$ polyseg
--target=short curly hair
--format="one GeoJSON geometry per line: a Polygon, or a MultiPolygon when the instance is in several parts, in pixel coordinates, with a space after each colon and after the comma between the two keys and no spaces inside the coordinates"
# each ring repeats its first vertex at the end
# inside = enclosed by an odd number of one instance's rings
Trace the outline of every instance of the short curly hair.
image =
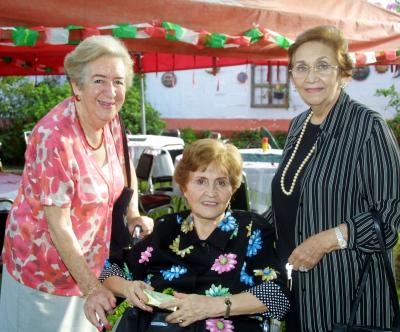
{"type": "Polygon", "coordinates": [[[189,180],[190,172],[194,172],[198,170],[206,169],[209,165],[214,163],[227,173],[231,185],[234,193],[239,188],[242,178],[242,167],[243,163],[241,155],[238,149],[232,144],[222,142],[221,140],[207,138],[195,141],[185,148],[183,154],[182,158],[179,162],[175,170],[174,177],[175,180],[182,190],[186,190],[186,186],[189,180]]]}
{"type": "Polygon", "coordinates": [[[126,47],[119,39],[106,35],[90,36],[84,40],[71,52],[64,58],[64,67],[69,80],[76,83],[78,87],[82,88],[86,78],[86,71],[85,69],[87,64],[103,56],[107,56],[116,57],[122,59],[125,67],[125,84],[127,89],[131,88],[133,81],[133,61],[126,47]]]}
{"type": "Polygon", "coordinates": [[[293,58],[298,48],[302,45],[307,42],[314,41],[320,42],[332,48],[336,56],[337,62],[343,77],[351,77],[354,65],[348,52],[348,44],[341,31],[337,28],[333,26],[318,26],[305,31],[297,37],[294,43],[290,46],[288,51],[289,57],[289,69],[293,68],[292,67],[293,58]]]}

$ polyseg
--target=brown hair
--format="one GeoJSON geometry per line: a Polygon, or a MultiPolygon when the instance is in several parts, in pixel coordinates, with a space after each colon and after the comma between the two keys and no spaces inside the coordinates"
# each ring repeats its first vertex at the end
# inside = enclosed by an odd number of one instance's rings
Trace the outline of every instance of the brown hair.
{"type": "Polygon", "coordinates": [[[71,52],[65,57],[64,64],[65,70],[70,81],[74,82],[81,88],[82,88],[86,78],[86,73],[85,68],[87,64],[103,56],[108,56],[121,58],[125,66],[125,83],[127,90],[132,86],[133,80],[133,61],[125,45],[118,39],[111,36],[103,35],[101,36],[92,36],[87,38],[83,41],[71,52]]]}
{"type": "Polygon", "coordinates": [[[194,172],[200,169],[206,169],[210,164],[215,163],[223,170],[227,172],[228,177],[234,193],[239,188],[242,176],[242,158],[238,149],[234,145],[225,143],[220,140],[207,138],[208,139],[200,139],[194,142],[184,149],[182,158],[175,169],[174,178],[177,184],[185,191],[189,178],[190,172],[194,172]]]}
{"type": "Polygon", "coordinates": [[[289,56],[289,69],[292,69],[292,64],[293,58],[298,48],[302,45],[307,42],[314,41],[320,42],[332,48],[336,55],[336,59],[339,67],[341,71],[342,77],[351,77],[353,67],[353,63],[348,52],[348,45],[346,40],[340,30],[333,26],[318,26],[307,30],[298,36],[293,44],[289,48],[288,52],[289,56]]]}

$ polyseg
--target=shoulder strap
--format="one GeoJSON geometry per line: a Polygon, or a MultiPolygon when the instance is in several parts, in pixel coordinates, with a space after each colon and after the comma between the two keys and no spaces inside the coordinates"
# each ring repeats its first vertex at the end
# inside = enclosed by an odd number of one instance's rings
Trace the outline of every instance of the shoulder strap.
{"type": "Polygon", "coordinates": [[[379,242],[381,251],[380,255],[382,256],[385,268],[385,272],[388,282],[391,301],[394,313],[394,321],[393,323],[395,328],[400,328],[400,313],[399,304],[394,277],[389,257],[384,239],[383,232],[382,230],[383,226],[382,220],[380,214],[376,211],[372,211],[372,216],[373,218],[375,231],[379,242]]]}
{"type": "Polygon", "coordinates": [[[356,295],[351,306],[351,311],[349,319],[347,323],[348,328],[354,325],[356,313],[360,303],[368,277],[369,271],[372,265],[372,255],[378,255],[382,257],[384,263],[385,273],[389,286],[389,291],[394,314],[393,328],[400,331],[400,312],[398,299],[394,277],[390,261],[384,239],[382,229],[383,227],[381,217],[377,211],[373,210],[371,212],[374,224],[374,229],[377,236],[380,248],[380,251],[371,254],[367,254],[357,288],[356,295]]]}
{"type": "Polygon", "coordinates": [[[127,138],[124,125],[121,117],[118,115],[120,123],[122,136],[123,149],[124,155],[125,168],[126,172],[127,180],[127,187],[131,187],[131,176],[130,161],[128,149],[127,138]]]}

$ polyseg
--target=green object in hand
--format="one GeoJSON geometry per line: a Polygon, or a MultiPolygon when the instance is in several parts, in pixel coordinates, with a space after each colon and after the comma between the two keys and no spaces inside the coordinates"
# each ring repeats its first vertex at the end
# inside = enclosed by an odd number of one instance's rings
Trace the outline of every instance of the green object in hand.
{"type": "Polygon", "coordinates": [[[125,300],[115,308],[111,314],[107,315],[107,319],[111,326],[112,327],[114,326],[117,321],[123,314],[128,307],[132,307],[127,300],[125,300]]]}
{"type": "MultiPolygon", "coordinates": [[[[175,297],[174,296],[146,289],[144,289],[143,292],[145,293],[149,300],[147,303],[149,305],[159,307],[162,303],[175,299],[175,297]]],[[[175,311],[176,309],[176,307],[172,308],[168,308],[168,310],[175,311]]]]}

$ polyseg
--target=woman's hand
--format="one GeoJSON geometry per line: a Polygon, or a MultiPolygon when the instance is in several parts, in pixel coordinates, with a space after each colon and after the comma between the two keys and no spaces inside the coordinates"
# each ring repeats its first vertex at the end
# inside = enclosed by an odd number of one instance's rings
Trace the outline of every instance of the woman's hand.
{"type": "Polygon", "coordinates": [[[101,323],[108,329],[112,329],[106,317],[106,314],[112,311],[116,304],[116,300],[112,292],[107,289],[104,286],[100,285],[92,291],[88,296],[84,305],[84,310],[86,318],[100,331],[102,331],[101,323]]]}
{"type": "Polygon", "coordinates": [[[177,307],[177,310],[166,317],[167,322],[178,324],[182,327],[187,326],[197,321],[209,318],[210,317],[218,316],[218,314],[224,306],[224,297],[210,297],[202,295],[192,294],[186,294],[175,292],[174,295],[176,299],[164,303],[159,306],[162,309],[177,307]]]}
{"type": "Polygon", "coordinates": [[[337,239],[333,228],[314,235],[308,238],[297,247],[293,251],[289,258],[288,257],[288,262],[293,265],[293,269],[297,271],[298,270],[301,272],[306,272],[316,266],[325,254],[337,248],[337,239]]]}
{"type": "Polygon", "coordinates": [[[143,289],[147,289],[152,290],[154,289],[149,285],[142,281],[134,280],[136,281],[131,281],[127,282],[125,287],[124,288],[123,294],[130,303],[135,306],[141,309],[146,311],[151,312],[153,311],[152,307],[145,304],[148,302],[148,298],[143,291],[143,289]]]}
{"type": "Polygon", "coordinates": [[[153,231],[154,223],[153,219],[146,216],[137,216],[135,217],[131,217],[128,222],[129,228],[130,233],[133,235],[135,226],[140,226],[142,230],[142,231],[141,235],[145,236],[150,234],[153,231]]]}

